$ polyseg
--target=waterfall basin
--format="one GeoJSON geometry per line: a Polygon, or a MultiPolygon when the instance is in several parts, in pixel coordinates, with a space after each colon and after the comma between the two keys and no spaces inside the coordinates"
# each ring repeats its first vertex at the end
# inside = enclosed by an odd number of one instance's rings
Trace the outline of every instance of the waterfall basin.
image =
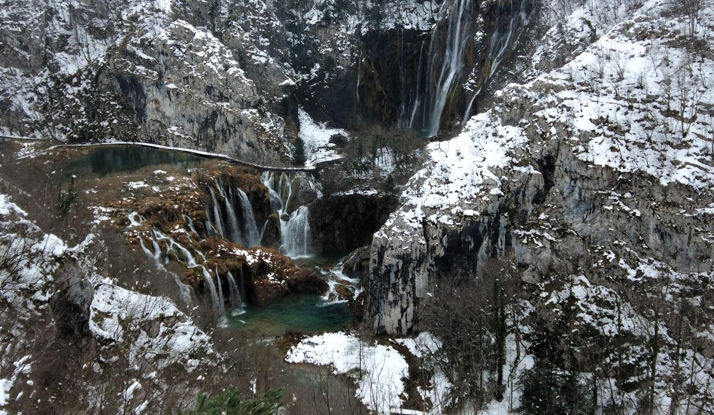
{"type": "Polygon", "coordinates": [[[265,306],[258,307],[248,305],[242,308],[242,313],[228,313],[228,325],[242,331],[249,331],[268,336],[278,336],[291,331],[299,331],[307,334],[338,331],[346,328],[355,323],[355,318],[353,313],[346,303],[329,303],[325,301],[318,295],[290,295],[265,306]]]}
{"type": "MultiPolygon", "coordinates": [[[[307,294],[294,294],[282,298],[268,305],[259,307],[247,305],[228,313],[228,325],[240,331],[247,331],[263,336],[279,336],[292,331],[296,331],[308,334],[339,331],[353,326],[358,323],[352,310],[345,301],[328,301],[326,296],[307,294]]],[[[295,259],[298,265],[309,265],[314,267],[314,271],[331,283],[337,278],[352,283],[356,282],[344,277],[338,270],[341,266],[341,256],[312,256],[295,259]]]]}

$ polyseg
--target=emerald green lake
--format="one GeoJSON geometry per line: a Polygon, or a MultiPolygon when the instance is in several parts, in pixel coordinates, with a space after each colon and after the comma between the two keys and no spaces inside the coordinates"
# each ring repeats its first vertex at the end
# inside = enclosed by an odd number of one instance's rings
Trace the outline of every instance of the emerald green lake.
{"type": "Polygon", "coordinates": [[[264,307],[245,306],[243,315],[228,315],[228,325],[239,330],[248,330],[263,335],[274,336],[281,335],[292,330],[307,333],[316,333],[326,331],[337,331],[345,328],[355,322],[354,315],[346,303],[325,303],[318,295],[290,295],[264,307]]]}
{"type": "Polygon", "coordinates": [[[132,171],[151,166],[168,165],[183,167],[187,168],[197,164],[204,160],[200,157],[189,153],[139,146],[101,146],[91,149],[89,153],[71,162],[68,167],[69,173],[87,169],[100,176],[104,176],[115,173],[132,171]]]}

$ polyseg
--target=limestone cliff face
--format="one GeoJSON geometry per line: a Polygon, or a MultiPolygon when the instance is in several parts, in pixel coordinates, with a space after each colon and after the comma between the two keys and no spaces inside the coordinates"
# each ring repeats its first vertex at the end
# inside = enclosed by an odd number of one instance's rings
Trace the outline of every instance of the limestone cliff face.
{"type": "Polygon", "coordinates": [[[0,86],[0,101],[6,110],[0,124],[6,134],[29,135],[74,141],[137,140],[226,153],[257,161],[276,162],[289,156],[282,117],[275,114],[277,96],[288,94],[293,85],[290,68],[282,67],[264,51],[255,48],[260,32],[275,19],[274,14],[263,18],[263,24],[252,27],[250,33],[238,24],[230,24],[232,13],[261,15],[249,5],[238,10],[220,2],[151,2],[136,0],[127,2],[99,2],[15,1],[3,15],[3,39],[9,39],[0,59],[4,79],[0,86]]]}
{"type": "MultiPolygon", "coordinates": [[[[434,293],[436,285],[477,274],[485,257],[513,257],[525,284],[539,284],[544,278],[559,273],[582,274],[595,285],[626,287],[623,293],[648,290],[657,281],[675,281],[678,288],[695,286],[700,278],[711,278],[714,267],[711,245],[714,234],[711,159],[706,122],[699,122],[714,101],[711,93],[694,98],[681,94],[673,100],[692,110],[683,123],[681,116],[665,109],[672,104],[657,91],[665,78],[684,77],[694,86],[706,81],[695,73],[706,73],[714,64],[705,56],[694,74],[680,68],[686,58],[684,35],[656,20],[663,10],[651,5],[636,21],[611,26],[592,47],[576,46],[566,48],[574,57],[561,68],[541,75],[528,84],[510,86],[497,94],[492,109],[473,118],[455,140],[429,145],[430,161],[409,181],[399,209],[373,238],[365,322],[378,332],[405,334],[419,328],[419,304],[434,293]],[[667,68],[642,72],[645,52],[659,36],[680,37],[680,41],[667,42],[666,54],[683,60],[669,63],[667,68]],[[593,61],[601,62],[602,73],[592,74],[593,61]],[[611,52],[611,61],[598,57],[611,52]]],[[[547,67],[558,67],[556,60],[538,61],[547,67]]],[[[582,24],[582,15],[569,21],[572,25],[582,24]]],[[[594,33],[589,26],[580,33],[594,33]]]]}
{"type": "Polygon", "coordinates": [[[0,53],[0,109],[0,133],[73,141],[138,140],[224,153],[252,161],[266,163],[290,162],[290,144],[299,129],[297,106],[302,106],[319,119],[347,127],[373,123],[406,128],[435,130],[458,122],[499,65],[507,60],[535,9],[529,0],[516,2],[467,0],[439,2],[421,0],[374,2],[359,1],[281,2],[268,1],[242,2],[215,0],[207,2],[130,0],[88,1],[25,0],[5,3],[0,35],[4,40],[0,53]]]}

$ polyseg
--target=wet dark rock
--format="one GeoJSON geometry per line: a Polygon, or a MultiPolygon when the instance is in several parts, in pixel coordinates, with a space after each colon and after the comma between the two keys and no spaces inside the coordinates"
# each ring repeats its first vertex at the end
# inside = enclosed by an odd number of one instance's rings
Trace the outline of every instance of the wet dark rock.
{"type": "Polygon", "coordinates": [[[348,143],[348,139],[345,135],[341,134],[336,134],[332,136],[331,136],[329,140],[330,143],[334,144],[339,147],[343,147],[348,143]]]}
{"type": "Polygon", "coordinates": [[[292,179],[291,183],[292,193],[287,208],[287,212],[291,213],[298,209],[299,207],[307,205],[318,199],[320,195],[318,190],[313,180],[310,180],[306,175],[295,175],[292,179]]]}
{"type": "Polygon", "coordinates": [[[313,252],[317,254],[325,254],[345,252],[370,243],[373,235],[386,221],[392,211],[396,208],[398,200],[396,196],[390,195],[361,195],[357,194],[333,196],[318,200],[309,206],[309,216],[310,226],[313,237],[313,252]]]}
{"type": "Polygon", "coordinates": [[[281,244],[281,230],[280,219],[278,213],[274,211],[268,218],[265,226],[261,243],[262,246],[277,249],[279,249],[281,244]]]}

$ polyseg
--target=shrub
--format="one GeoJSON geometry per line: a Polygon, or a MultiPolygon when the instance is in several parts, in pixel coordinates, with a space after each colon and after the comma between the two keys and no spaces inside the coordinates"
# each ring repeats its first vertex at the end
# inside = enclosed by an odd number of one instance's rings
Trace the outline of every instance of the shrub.
{"type": "Polygon", "coordinates": [[[282,405],[280,401],[282,397],[282,389],[277,389],[271,390],[256,399],[241,400],[237,390],[230,388],[223,393],[210,397],[206,394],[201,394],[198,396],[195,410],[187,413],[186,415],[274,415],[282,405]]]}

